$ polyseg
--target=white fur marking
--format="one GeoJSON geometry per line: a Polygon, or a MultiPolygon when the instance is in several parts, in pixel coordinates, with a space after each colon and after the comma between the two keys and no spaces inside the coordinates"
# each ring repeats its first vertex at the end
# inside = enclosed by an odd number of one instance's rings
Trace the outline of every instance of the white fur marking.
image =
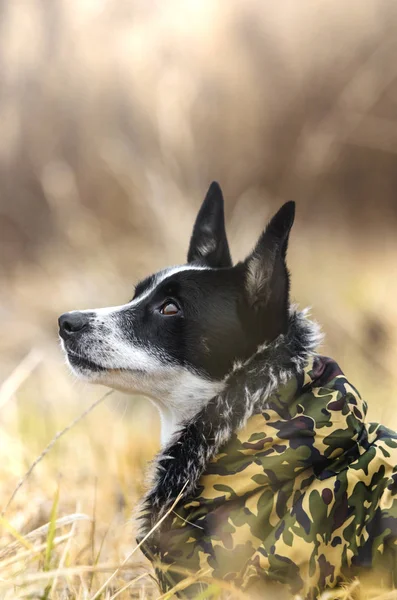
{"type": "Polygon", "coordinates": [[[178,266],[163,270],[155,276],[155,280],[148,290],[130,302],[123,305],[102,308],[78,310],[72,311],[70,312],[95,313],[95,317],[102,316],[108,316],[135,306],[152,294],[156,287],[170,277],[178,273],[188,271],[197,271],[212,270],[207,267],[201,266],[186,266],[178,266]]]}

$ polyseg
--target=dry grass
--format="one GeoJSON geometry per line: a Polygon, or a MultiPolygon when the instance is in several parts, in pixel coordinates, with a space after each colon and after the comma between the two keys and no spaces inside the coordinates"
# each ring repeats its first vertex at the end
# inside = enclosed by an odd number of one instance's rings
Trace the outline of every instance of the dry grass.
{"type": "MultiPolygon", "coordinates": [[[[17,490],[18,483],[54,437],[106,392],[75,382],[66,369],[57,341],[56,316],[68,309],[117,304],[129,298],[134,280],[164,265],[183,262],[194,213],[210,179],[219,179],[226,191],[228,228],[234,258],[242,258],[276,205],[291,197],[298,201],[298,217],[290,245],[289,261],[293,277],[293,297],[302,305],[310,304],[327,334],[324,352],[334,356],[368,401],[370,417],[396,427],[397,304],[396,189],[397,183],[396,64],[397,4],[380,0],[320,0],[288,0],[265,8],[262,0],[144,2],[140,0],[53,0],[45,5],[37,0],[7,0],[0,5],[0,45],[0,291],[0,470],[1,484],[0,598],[35,598],[159,598],[149,566],[135,547],[133,512],[143,491],[146,465],[158,448],[158,416],[146,400],[113,393],[56,441],[17,490]]],[[[369,600],[396,598],[370,582],[355,582],[329,598],[369,600]]],[[[232,593],[214,582],[208,596],[232,593]]]]}

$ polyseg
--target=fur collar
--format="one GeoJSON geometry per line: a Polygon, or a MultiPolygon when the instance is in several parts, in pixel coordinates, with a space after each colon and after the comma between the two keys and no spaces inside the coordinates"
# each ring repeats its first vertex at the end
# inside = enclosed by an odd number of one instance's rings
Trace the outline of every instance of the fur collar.
{"type": "Polygon", "coordinates": [[[269,397],[292,377],[302,372],[322,338],[318,325],[307,317],[308,310],[298,311],[293,307],[290,312],[288,331],[271,342],[259,346],[255,354],[246,361],[236,363],[231,371],[225,378],[223,390],[213,398],[175,434],[170,442],[158,455],[154,463],[152,486],[144,499],[140,516],[142,525],[141,534],[146,535],[171,506],[180,495],[181,500],[191,496],[197,488],[198,482],[209,462],[219,451],[222,445],[229,440],[234,432],[243,428],[251,416],[266,409],[269,397]]]}

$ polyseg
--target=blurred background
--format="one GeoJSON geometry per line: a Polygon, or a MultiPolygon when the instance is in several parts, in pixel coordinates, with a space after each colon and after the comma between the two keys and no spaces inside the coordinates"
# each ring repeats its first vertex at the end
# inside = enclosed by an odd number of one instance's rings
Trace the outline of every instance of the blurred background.
{"type": "MultiPolygon", "coordinates": [[[[297,217],[289,247],[293,298],[303,307],[309,305],[327,335],[322,352],[333,356],[369,403],[369,417],[397,428],[397,309],[395,300],[397,292],[397,3],[387,0],[288,0],[278,3],[255,0],[51,0],[1,0],[0,11],[0,503],[4,508],[19,479],[53,436],[106,390],[76,383],[66,368],[57,340],[57,316],[67,310],[120,304],[130,299],[135,281],[159,268],[184,262],[193,220],[210,182],[218,179],[224,191],[229,239],[234,260],[243,259],[273,212],[289,198],[297,202],[297,217]]],[[[28,579],[59,565],[64,546],[61,540],[45,565],[37,553],[10,562],[7,544],[14,536],[7,525],[25,535],[48,521],[55,492],[59,488],[59,516],[81,512],[88,518],[77,526],[66,554],[68,565],[118,564],[132,548],[134,525],[127,521],[144,487],[144,467],[158,447],[158,417],[148,402],[115,393],[58,443],[38,465],[4,513],[4,543],[0,555],[0,577],[29,589],[45,584],[28,579]]],[[[92,575],[67,579],[76,596],[104,582],[106,567],[92,575]]],[[[141,592],[145,577],[136,585],[132,566],[113,580],[141,592]]],[[[16,588],[0,583],[0,594],[14,599],[16,588]]],[[[65,582],[61,577],[48,597],[63,593],[65,582]]],[[[45,543],[38,533],[34,543],[45,543]]]]}

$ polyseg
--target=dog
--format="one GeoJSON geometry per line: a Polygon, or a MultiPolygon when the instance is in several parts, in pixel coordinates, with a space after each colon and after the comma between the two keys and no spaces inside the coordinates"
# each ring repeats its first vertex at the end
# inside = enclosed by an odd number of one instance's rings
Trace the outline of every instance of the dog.
{"type": "Polygon", "coordinates": [[[335,362],[316,353],[322,336],[317,325],[290,303],[290,278],[286,263],[288,242],[295,215],[295,202],[286,202],[274,216],[245,260],[233,265],[226,234],[222,190],[214,181],[208,191],[195,221],[185,264],[164,269],[137,284],[133,298],[122,306],[67,312],[58,319],[61,342],[72,371],[80,378],[131,393],[145,394],[158,408],[161,421],[161,450],[155,462],[151,486],[142,503],[140,540],[144,553],[155,565],[160,587],[164,593],[178,584],[179,595],[193,596],[210,577],[250,590],[269,582],[287,584],[292,592],[311,599],[357,574],[373,568],[389,586],[397,582],[394,549],[397,538],[397,434],[380,425],[365,423],[366,405],[335,362]],[[191,583],[183,590],[183,580],[191,583]],[[188,578],[194,572],[196,583],[188,578]]]}

